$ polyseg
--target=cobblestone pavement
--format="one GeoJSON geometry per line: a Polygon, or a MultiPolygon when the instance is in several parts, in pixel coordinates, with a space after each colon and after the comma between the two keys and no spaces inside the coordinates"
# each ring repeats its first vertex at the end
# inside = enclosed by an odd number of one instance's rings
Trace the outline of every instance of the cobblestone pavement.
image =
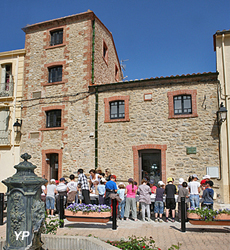
{"type": "MultiPolygon", "coordinates": [[[[82,223],[68,222],[66,219],[64,228],[59,228],[57,234],[57,235],[82,236],[86,236],[97,237],[102,240],[111,240],[128,239],[129,236],[135,235],[139,237],[148,237],[152,236],[155,241],[157,246],[162,250],[166,250],[173,244],[181,243],[180,250],[191,250],[189,249],[198,250],[202,249],[217,250],[230,250],[230,226],[197,226],[186,223],[187,230],[186,233],[181,233],[180,228],[181,224],[179,222],[157,223],[153,221],[149,222],[145,222],[139,221],[135,222],[131,220],[127,221],[122,221],[118,220],[118,226],[117,230],[112,230],[112,222],[108,222],[107,224],[87,223],[82,223]]],[[[4,240],[6,232],[6,224],[0,227],[0,238],[4,240]]]]}

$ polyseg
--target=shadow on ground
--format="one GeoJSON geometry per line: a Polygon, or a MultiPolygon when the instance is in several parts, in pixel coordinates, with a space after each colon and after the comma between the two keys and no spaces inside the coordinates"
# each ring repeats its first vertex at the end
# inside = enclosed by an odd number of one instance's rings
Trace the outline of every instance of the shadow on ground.
{"type": "MultiPolygon", "coordinates": [[[[226,227],[222,228],[213,228],[201,227],[197,228],[193,227],[194,228],[186,228],[186,232],[191,232],[204,233],[230,233],[230,228],[226,227]]],[[[182,231],[180,230],[182,229],[174,226],[170,226],[170,228],[171,228],[180,232],[182,231]]],[[[185,233],[185,232],[181,232],[183,233],[185,233]]]]}

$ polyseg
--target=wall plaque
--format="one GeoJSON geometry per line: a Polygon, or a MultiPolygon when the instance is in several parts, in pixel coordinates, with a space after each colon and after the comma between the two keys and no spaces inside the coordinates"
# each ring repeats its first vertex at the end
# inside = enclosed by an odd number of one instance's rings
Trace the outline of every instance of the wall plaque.
{"type": "Polygon", "coordinates": [[[196,147],[187,147],[186,150],[187,154],[196,154],[196,147]]]}

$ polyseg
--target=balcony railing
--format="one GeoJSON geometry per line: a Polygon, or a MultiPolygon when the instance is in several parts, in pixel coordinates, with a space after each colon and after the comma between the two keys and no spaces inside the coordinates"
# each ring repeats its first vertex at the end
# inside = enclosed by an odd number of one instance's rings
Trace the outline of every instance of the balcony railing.
{"type": "Polygon", "coordinates": [[[13,82],[10,82],[6,83],[0,83],[0,97],[4,97],[13,96],[13,92],[14,84],[13,82]]]}
{"type": "Polygon", "coordinates": [[[11,131],[10,130],[4,131],[6,130],[0,130],[0,145],[10,145],[10,133],[11,131]]]}

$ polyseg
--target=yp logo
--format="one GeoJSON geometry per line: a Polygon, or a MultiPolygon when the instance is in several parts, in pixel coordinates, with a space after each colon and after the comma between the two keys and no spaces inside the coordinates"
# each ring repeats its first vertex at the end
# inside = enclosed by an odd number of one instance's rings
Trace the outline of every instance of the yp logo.
{"type": "Polygon", "coordinates": [[[29,231],[20,231],[18,234],[15,230],[16,240],[19,240],[19,236],[22,235],[21,237],[23,241],[24,239],[24,238],[30,237],[28,236],[30,235],[29,231]]]}

